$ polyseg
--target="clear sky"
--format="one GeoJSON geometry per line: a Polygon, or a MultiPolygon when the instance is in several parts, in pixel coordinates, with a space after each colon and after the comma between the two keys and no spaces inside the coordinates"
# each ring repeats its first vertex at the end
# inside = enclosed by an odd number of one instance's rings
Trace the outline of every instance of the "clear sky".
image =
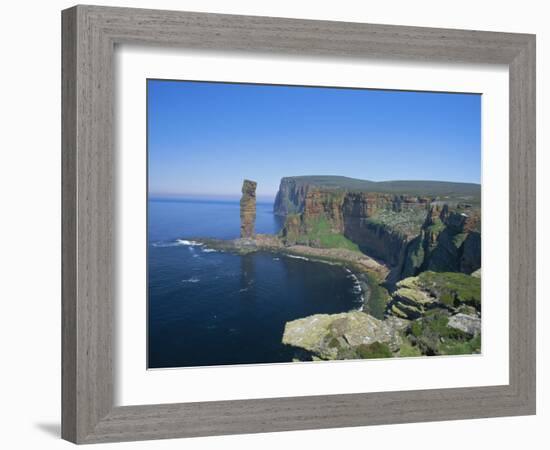
{"type": "Polygon", "coordinates": [[[297,175],[339,175],[376,181],[389,180],[436,180],[480,183],[481,162],[481,95],[457,94],[236,84],[157,80],[148,80],[148,143],[149,193],[153,196],[172,195],[239,198],[243,178],[258,181],[257,195],[262,199],[274,198],[281,177],[297,175]]]}

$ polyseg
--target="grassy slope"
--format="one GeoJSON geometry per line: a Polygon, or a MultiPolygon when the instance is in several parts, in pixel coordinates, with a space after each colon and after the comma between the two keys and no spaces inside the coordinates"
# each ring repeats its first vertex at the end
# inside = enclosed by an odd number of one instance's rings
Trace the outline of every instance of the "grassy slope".
{"type": "Polygon", "coordinates": [[[449,272],[437,272],[428,271],[421,273],[418,277],[418,281],[421,286],[439,298],[441,302],[450,306],[455,306],[462,303],[473,306],[480,311],[481,307],[481,279],[461,273],[449,272]]]}
{"type": "Polygon", "coordinates": [[[357,245],[341,234],[333,232],[330,228],[330,225],[326,219],[323,218],[311,223],[309,227],[311,231],[301,237],[309,242],[318,242],[322,248],[342,248],[354,251],[360,251],[357,245]]]}

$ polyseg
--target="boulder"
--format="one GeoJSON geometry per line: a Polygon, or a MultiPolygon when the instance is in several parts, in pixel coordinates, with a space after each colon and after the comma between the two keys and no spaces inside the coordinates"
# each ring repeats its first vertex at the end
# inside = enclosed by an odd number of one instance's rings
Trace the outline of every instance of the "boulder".
{"type": "Polygon", "coordinates": [[[398,350],[401,342],[399,332],[388,323],[363,312],[354,311],[352,312],[329,315],[325,314],[319,314],[291,321],[286,323],[282,341],[285,344],[304,349],[323,359],[338,359],[341,354],[350,352],[362,345],[369,345],[376,342],[387,345],[393,351],[398,350]]]}
{"type": "Polygon", "coordinates": [[[449,327],[457,329],[472,336],[480,335],[481,331],[481,319],[478,317],[460,313],[450,317],[448,324],[449,327]]]}

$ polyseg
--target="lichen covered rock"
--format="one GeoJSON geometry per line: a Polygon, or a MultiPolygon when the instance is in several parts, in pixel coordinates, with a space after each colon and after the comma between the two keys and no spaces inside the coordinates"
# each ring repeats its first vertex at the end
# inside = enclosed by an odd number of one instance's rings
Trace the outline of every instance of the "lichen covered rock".
{"type": "Polygon", "coordinates": [[[481,289],[480,278],[460,273],[432,272],[426,271],[415,277],[410,277],[398,282],[395,290],[392,294],[392,300],[388,303],[387,314],[402,318],[413,320],[422,316],[431,309],[444,309],[453,314],[463,312],[470,307],[475,313],[481,311],[481,289]]]}
{"type": "Polygon", "coordinates": [[[383,355],[387,353],[383,349],[387,347],[391,357],[392,352],[399,350],[401,339],[398,330],[385,321],[379,320],[368,314],[358,311],[330,315],[326,314],[319,314],[299,319],[286,323],[282,343],[307,350],[319,358],[327,360],[340,359],[363,358],[367,355],[383,355]],[[375,347],[368,347],[375,343],[383,344],[375,347]]]}
{"type": "MultiPolygon", "coordinates": [[[[454,316],[450,317],[448,312],[443,310],[439,310],[413,321],[407,331],[406,336],[409,342],[423,354],[428,356],[437,355],[475,354],[481,352],[481,337],[480,333],[471,334],[451,325],[454,316]]],[[[462,323],[461,319],[459,318],[460,323],[462,323]]],[[[455,325],[459,322],[456,320],[455,325]]]]}
{"type": "Polygon", "coordinates": [[[448,326],[462,331],[472,336],[475,336],[481,333],[481,320],[479,317],[460,313],[453,316],[449,319],[448,326]]]}

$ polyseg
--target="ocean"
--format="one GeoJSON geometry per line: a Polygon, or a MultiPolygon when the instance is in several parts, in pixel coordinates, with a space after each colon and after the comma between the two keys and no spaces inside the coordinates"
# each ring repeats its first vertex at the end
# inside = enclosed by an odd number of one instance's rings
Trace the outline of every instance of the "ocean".
{"type": "MultiPolygon", "coordinates": [[[[224,201],[148,199],[148,368],[163,368],[264,363],[291,362],[297,355],[297,350],[281,343],[285,322],[314,314],[342,312],[360,308],[362,304],[362,294],[353,275],[343,267],[267,252],[259,252],[243,255],[211,250],[195,242],[202,237],[230,239],[239,237],[239,201],[224,201]]],[[[256,233],[276,233],[281,229],[283,218],[273,215],[273,203],[257,203],[256,233]]]]}

